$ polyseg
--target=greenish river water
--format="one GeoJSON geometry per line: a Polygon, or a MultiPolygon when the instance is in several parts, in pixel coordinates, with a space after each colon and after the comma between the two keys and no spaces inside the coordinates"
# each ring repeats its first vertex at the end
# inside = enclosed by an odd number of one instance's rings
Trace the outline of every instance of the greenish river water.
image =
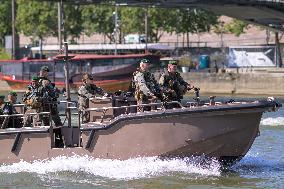
{"type": "MultiPolygon", "coordinates": [[[[169,160],[161,160],[154,157],[131,159],[123,161],[117,160],[113,160],[93,159],[86,156],[82,157],[76,156],[70,158],[60,157],[46,161],[37,161],[32,163],[22,162],[9,165],[4,165],[0,166],[0,188],[75,188],[135,188],[180,189],[191,188],[202,189],[208,188],[213,189],[261,188],[269,188],[284,189],[284,107],[277,112],[268,112],[264,114],[261,121],[260,132],[248,154],[239,162],[233,166],[223,170],[216,160],[209,160],[205,161],[202,157],[196,158],[169,160]]],[[[230,97],[224,97],[219,100],[226,100],[230,97]]],[[[284,104],[284,98],[280,99],[283,106],[284,104]]],[[[244,100],[252,100],[245,98],[240,98],[244,100]]]]}

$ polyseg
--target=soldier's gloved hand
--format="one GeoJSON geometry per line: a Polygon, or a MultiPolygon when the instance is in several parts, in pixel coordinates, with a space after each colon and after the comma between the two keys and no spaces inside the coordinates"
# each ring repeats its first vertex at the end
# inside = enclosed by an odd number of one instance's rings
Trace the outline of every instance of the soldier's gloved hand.
{"type": "Polygon", "coordinates": [[[110,97],[110,94],[106,93],[104,93],[103,97],[110,97]]]}
{"type": "Polygon", "coordinates": [[[194,86],[188,85],[187,88],[187,90],[191,90],[195,88],[194,86]]]}
{"type": "Polygon", "coordinates": [[[154,95],[150,97],[149,96],[149,100],[152,102],[156,101],[157,100],[159,99],[154,95]]]}

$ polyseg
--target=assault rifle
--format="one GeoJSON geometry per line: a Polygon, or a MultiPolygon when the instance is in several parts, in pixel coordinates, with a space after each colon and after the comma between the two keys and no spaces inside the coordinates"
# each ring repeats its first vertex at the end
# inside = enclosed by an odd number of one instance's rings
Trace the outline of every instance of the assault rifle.
{"type": "Polygon", "coordinates": [[[164,99],[163,95],[163,91],[162,90],[158,84],[154,84],[152,83],[149,87],[149,88],[154,95],[159,99],[163,101],[164,99]]]}

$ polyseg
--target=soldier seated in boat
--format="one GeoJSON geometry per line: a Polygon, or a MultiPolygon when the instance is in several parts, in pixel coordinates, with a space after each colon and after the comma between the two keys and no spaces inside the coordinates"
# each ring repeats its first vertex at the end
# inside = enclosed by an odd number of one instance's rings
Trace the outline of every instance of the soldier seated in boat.
{"type": "Polygon", "coordinates": [[[30,85],[28,85],[27,90],[23,96],[23,101],[26,106],[26,108],[23,120],[24,123],[23,124],[24,127],[37,126],[37,125],[39,122],[39,117],[40,116],[36,115],[31,116],[30,113],[40,113],[41,103],[40,93],[38,81],[38,77],[37,76],[33,76],[35,77],[32,77],[32,81],[30,85]],[[33,123],[32,125],[30,124],[33,123]]]}
{"type": "Polygon", "coordinates": [[[170,60],[168,66],[167,71],[164,71],[166,72],[162,74],[159,80],[159,84],[162,86],[164,95],[166,99],[166,101],[178,101],[180,102],[182,98],[183,100],[183,95],[189,90],[193,88],[192,86],[185,81],[184,80],[181,76],[179,72],[177,72],[177,61],[173,60],[170,60]]]}
{"type": "MultiPolygon", "coordinates": [[[[137,101],[138,104],[146,104],[151,102],[155,102],[158,98],[162,101],[162,94],[160,88],[160,87],[155,79],[153,74],[149,72],[149,67],[150,61],[147,59],[141,59],[140,62],[139,68],[133,74],[133,79],[132,84],[134,85],[133,87],[135,90],[135,97],[137,101]]],[[[140,107],[140,111],[150,110],[152,108],[150,107],[142,107],[142,110],[140,107]]]]}
{"type": "Polygon", "coordinates": [[[84,74],[82,79],[83,85],[79,87],[78,94],[78,105],[79,109],[82,113],[82,122],[85,123],[89,122],[90,120],[90,113],[86,111],[84,110],[88,108],[89,108],[89,104],[90,98],[94,98],[96,94],[97,95],[108,96],[108,93],[104,92],[104,90],[99,87],[96,86],[93,82],[93,76],[89,74],[84,74]]]}
{"type": "MultiPolygon", "coordinates": [[[[19,114],[16,110],[14,106],[12,105],[16,104],[17,98],[17,93],[13,91],[10,91],[8,95],[8,100],[9,101],[5,102],[3,109],[3,114],[6,115],[10,115],[19,114]]],[[[7,128],[21,128],[23,124],[22,123],[22,119],[19,117],[17,116],[13,116],[15,117],[5,117],[4,121],[3,122],[1,127],[2,129],[7,128]]]]}

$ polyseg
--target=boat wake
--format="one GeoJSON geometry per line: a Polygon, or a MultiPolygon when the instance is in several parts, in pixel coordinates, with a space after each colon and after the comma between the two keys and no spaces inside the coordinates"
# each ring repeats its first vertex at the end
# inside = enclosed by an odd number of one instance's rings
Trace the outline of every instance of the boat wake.
{"type": "Polygon", "coordinates": [[[42,174],[65,172],[81,172],[101,177],[106,177],[111,179],[124,180],[129,180],[143,178],[149,178],[158,176],[171,175],[176,173],[189,174],[195,174],[203,176],[219,176],[221,173],[220,168],[221,166],[217,160],[211,159],[209,160],[202,157],[163,160],[156,157],[147,157],[131,159],[122,161],[123,160],[96,159],[85,156],[77,156],[75,155],[71,157],[59,157],[49,160],[35,161],[31,163],[25,162],[23,161],[9,165],[4,165],[0,166],[0,173],[25,173],[23,172],[42,174]]]}
{"type": "Polygon", "coordinates": [[[269,117],[267,118],[263,118],[260,123],[261,125],[266,126],[284,126],[284,117],[269,117]]]}

